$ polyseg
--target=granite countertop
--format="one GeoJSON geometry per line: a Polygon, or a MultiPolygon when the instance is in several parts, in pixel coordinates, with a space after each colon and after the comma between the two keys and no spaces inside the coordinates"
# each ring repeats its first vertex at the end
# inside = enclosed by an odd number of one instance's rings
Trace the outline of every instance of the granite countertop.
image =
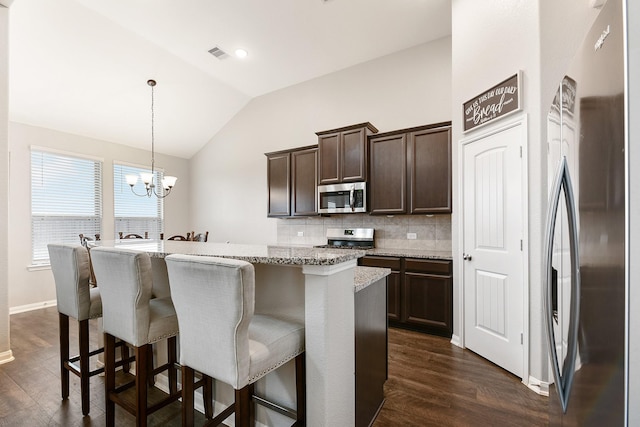
{"type": "Polygon", "coordinates": [[[357,266],[354,271],[354,292],[357,292],[365,288],[390,274],[391,270],[389,268],[365,267],[357,266]]]}
{"type": "Polygon", "coordinates": [[[417,249],[387,248],[375,248],[366,250],[366,255],[390,256],[415,258],[430,259],[452,260],[452,251],[421,250],[417,249]]]}
{"type": "Polygon", "coordinates": [[[113,247],[143,251],[147,252],[150,256],[163,258],[167,255],[174,254],[180,254],[214,256],[225,258],[231,258],[259,264],[302,265],[334,265],[357,259],[365,255],[365,251],[359,250],[303,247],[263,245],[253,245],[182,241],[132,239],[128,240],[108,240],[92,242],[92,246],[113,247]]]}

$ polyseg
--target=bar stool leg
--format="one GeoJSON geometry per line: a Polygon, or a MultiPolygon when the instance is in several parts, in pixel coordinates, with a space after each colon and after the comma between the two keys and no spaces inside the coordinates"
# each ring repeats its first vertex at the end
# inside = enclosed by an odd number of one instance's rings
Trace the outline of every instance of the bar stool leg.
{"type": "Polygon", "coordinates": [[[171,396],[178,391],[177,384],[177,371],[176,367],[177,359],[177,337],[173,336],[175,337],[168,338],[167,347],[169,368],[168,372],[169,382],[169,389],[171,396]]]}
{"type": "Polygon", "coordinates": [[[249,427],[254,425],[254,406],[251,399],[254,391],[254,385],[250,384],[239,390],[235,390],[235,427],[249,427]]]}
{"type": "Polygon", "coordinates": [[[147,369],[147,379],[149,387],[153,387],[155,384],[155,377],[153,374],[154,367],[153,360],[154,360],[153,353],[153,344],[149,344],[145,347],[147,347],[147,365],[146,363],[147,369]]]}
{"type": "MultiPolygon", "coordinates": [[[[127,360],[129,357],[129,349],[127,345],[123,342],[120,348],[121,348],[121,360],[127,360]]],[[[128,362],[124,362],[122,366],[122,369],[124,373],[129,373],[130,369],[130,363],[128,362]]]]}
{"type": "Polygon", "coordinates": [[[306,422],[306,357],[304,352],[295,358],[296,395],[296,402],[297,407],[296,412],[296,421],[295,426],[304,426],[306,422]]]}
{"type": "Polygon", "coordinates": [[[61,313],[59,313],[59,329],[60,351],[61,382],[61,394],[63,400],[68,398],[69,394],[69,371],[66,369],[65,364],[69,359],[69,320],[68,316],[61,313]]]}
{"type": "Polygon", "coordinates": [[[89,319],[79,321],[79,351],[80,373],[81,390],[82,412],[85,416],[89,414],[89,399],[90,395],[89,386],[90,373],[89,360],[89,319]]]}
{"type": "Polygon", "coordinates": [[[213,406],[213,378],[207,375],[203,375],[204,382],[203,389],[203,399],[205,414],[205,418],[209,419],[213,418],[214,413],[213,406]]]}
{"type": "Polygon", "coordinates": [[[115,404],[111,398],[111,394],[115,389],[115,337],[104,332],[104,369],[105,375],[104,379],[105,385],[105,405],[106,427],[115,427],[115,404]]]}
{"type": "Polygon", "coordinates": [[[194,370],[191,368],[186,366],[182,366],[182,427],[193,427],[194,423],[194,370]]]}
{"type": "Polygon", "coordinates": [[[149,352],[152,352],[151,344],[147,344],[135,348],[136,366],[136,404],[136,427],[146,427],[147,423],[147,409],[148,375],[148,361],[149,352]]]}

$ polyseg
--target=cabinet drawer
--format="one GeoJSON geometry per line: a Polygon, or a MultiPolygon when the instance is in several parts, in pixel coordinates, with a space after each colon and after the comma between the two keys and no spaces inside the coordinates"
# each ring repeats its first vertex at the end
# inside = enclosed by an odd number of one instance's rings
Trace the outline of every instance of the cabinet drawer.
{"type": "Polygon", "coordinates": [[[393,270],[399,271],[401,268],[401,258],[397,257],[368,256],[364,256],[366,257],[360,258],[360,265],[363,266],[376,267],[389,268],[393,270]]]}
{"type": "Polygon", "coordinates": [[[444,275],[449,276],[452,272],[452,262],[447,260],[430,260],[411,258],[406,258],[405,265],[405,269],[406,271],[444,275]]]}

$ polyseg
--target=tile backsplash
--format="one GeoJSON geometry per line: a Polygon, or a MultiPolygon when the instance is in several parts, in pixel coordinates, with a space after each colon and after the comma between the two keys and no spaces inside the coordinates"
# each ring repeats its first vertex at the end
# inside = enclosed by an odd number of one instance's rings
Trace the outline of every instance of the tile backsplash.
{"type": "Polygon", "coordinates": [[[445,251],[451,251],[451,215],[447,214],[429,215],[403,215],[381,216],[365,214],[345,214],[323,217],[313,217],[277,219],[277,234],[278,244],[287,245],[321,245],[327,243],[326,236],[326,228],[374,228],[375,247],[382,248],[417,249],[445,251]],[[415,233],[417,239],[407,239],[407,233],[415,233]]]}

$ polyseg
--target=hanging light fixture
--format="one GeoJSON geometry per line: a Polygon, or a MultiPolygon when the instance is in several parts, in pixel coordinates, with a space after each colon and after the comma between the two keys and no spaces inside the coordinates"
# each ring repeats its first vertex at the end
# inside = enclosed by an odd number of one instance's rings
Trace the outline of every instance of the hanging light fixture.
{"type": "Polygon", "coordinates": [[[158,192],[156,183],[154,183],[155,169],[155,145],[154,122],[155,117],[154,106],[154,88],[156,84],[155,80],[150,79],[146,82],[151,88],[151,136],[152,148],[151,152],[152,156],[151,165],[151,173],[145,172],[140,172],[140,177],[145,186],[146,193],[142,194],[138,194],[134,189],[135,184],[137,183],[138,177],[137,175],[126,175],[126,181],[130,186],[133,193],[138,196],[145,196],[150,197],[154,195],[159,198],[164,198],[170,193],[178,178],[174,176],[164,176],[161,183],[162,189],[158,192]]]}

